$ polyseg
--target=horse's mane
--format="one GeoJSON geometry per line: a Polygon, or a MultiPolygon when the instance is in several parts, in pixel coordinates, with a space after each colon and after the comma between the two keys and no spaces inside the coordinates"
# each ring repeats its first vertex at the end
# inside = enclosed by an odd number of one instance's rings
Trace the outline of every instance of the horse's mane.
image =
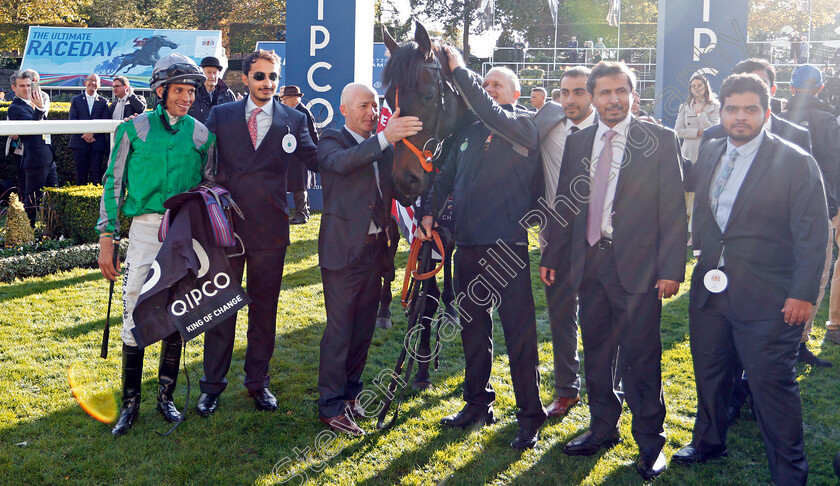
{"type": "Polygon", "coordinates": [[[390,58],[386,64],[382,74],[382,81],[385,86],[398,86],[402,89],[408,92],[413,92],[416,88],[418,75],[424,61],[424,56],[422,50],[416,42],[410,41],[401,45],[395,52],[391,53],[390,58]]]}

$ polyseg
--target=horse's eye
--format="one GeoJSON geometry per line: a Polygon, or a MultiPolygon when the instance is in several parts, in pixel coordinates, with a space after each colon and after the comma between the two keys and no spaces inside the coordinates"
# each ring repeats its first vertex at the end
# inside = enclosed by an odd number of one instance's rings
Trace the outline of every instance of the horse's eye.
{"type": "Polygon", "coordinates": [[[433,101],[434,97],[434,93],[424,93],[421,98],[424,103],[430,103],[433,101]]]}

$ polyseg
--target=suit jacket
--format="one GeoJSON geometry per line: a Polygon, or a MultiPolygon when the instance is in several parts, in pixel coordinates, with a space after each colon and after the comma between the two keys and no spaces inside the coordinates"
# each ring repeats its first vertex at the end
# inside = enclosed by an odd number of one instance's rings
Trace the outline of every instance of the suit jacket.
{"type": "Polygon", "coordinates": [[[317,147],[312,143],[303,114],[274,100],[270,101],[273,105],[272,124],[256,151],[251,142],[245,113],[247,98],[238,101],[215,106],[211,109],[206,128],[216,135],[217,151],[218,156],[215,181],[228,189],[244,215],[245,219],[235,218],[235,228],[246,249],[276,249],[289,245],[289,216],[286,199],[286,175],[289,164],[298,159],[311,170],[317,171],[317,147]],[[293,135],[297,143],[293,153],[286,153],[281,143],[286,134],[293,135]]]}
{"type": "Polygon", "coordinates": [[[717,267],[724,246],[724,271],[728,278],[727,292],[738,318],[746,320],[779,319],[786,299],[793,298],[814,303],[818,295],[820,277],[825,261],[825,249],[828,239],[826,200],[819,169],[813,158],[775,135],[766,134],[738,193],[725,231],[721,232],[710,207],[709,194],[717,164],[727,147],[727,140],[714,140],[701,148],[696,167],[698,184],[693,215],[693,242],[700,255],[693,273],[690,294],[690,305],[700,309],[706,304],[709,294],[703,283],[704,274],[717,267]]]}
{"type": "MultiPolygon", "coordinates": [[[[810,135],[807,129],[798,125],[788,121],[771,113],[771,133],[799,147],[806,152],[810,154],[812,150],[811,139],[810,135]]],[[[684,188],[686,192],[694,192],[697,181],[694,161],[690,161],[686,160],[684,164],[684,188]]],[[[719,139],[724,139],[728,137],[721,123],[705,129],[701,140],[700,149],[709,141],[719,139]]]]}
{"type": "MultiPolygon", "coordinates": [[[[47,166],[51,164],[53,160],[53,155],[52,148],[45,141],[43,135],[26,135],[20,137],[24,146],[24,154],[21,162],[23,169],[37,168],[47,166]]],[[[7,114],[9,120],[41,120],[46,117],[46,113],[36,110],[21,99],[16,97],[9,106],[7,114]]]]}
{"type": "MultiPolygon", "coordinates": [[[[83,120],[110,119],[107,100],[96,92],[92,111],[89,111],[85,93],[84,92],[72,98],[69,113],[69,120],[83,120]]],[[[69,145],[70,149],[85,148],[91,145],[94,150],[101,151],[107,151],[109,146],[108,138],[108,134],[104,133],[95,134],[95,141],[91,144],[84,141],[81,134],[75,134],[71,135],[69,145]]]]}
{"type": "MultiPolygon", "coordinates": [[[[315,185],[315,179],[314,174],[307,170],[306,166],[299,162],[295,161],[290,164],[287,174],[287,191],[292,192],[303,191],[315,185]]],[[[294,109],[306,115],[307,125],[312,143],[318,145],[318,137],[312,114],[302,103],[298,103],[294,109]]]]}
{"type": "MultiPolygon", "coordinates": [[[[681,171],[682,158],[679,151],[676,136],[672,130],[653,124],[640,121],[634,117],[628,126],[627,141],[617,183],[613,208],[613,250],[621,284],[628,293],[642,293],[654,291],[657,280],[664,279],[680,282],[684,280],[687,237],[687,225],[681,171]]],[[[542,257],[541,266],[557,270],[563,251],[571,251],[571,276],[573,288],[577,289],[582,279],[586,247],[586,230],[588,214],[588,184],[580,184],[581,177],[589,182],[589,168],[586,162],[590,159],[598,124],[567,136],[557,193],[569,204],[558,204],[556,217],[548,217],[546,244],[542,257]]]]}
{"type": "Polygon", "coordinates": [[[381,151],[378,136],[372,136],[358,144],[345,127],[340,130],[329,129],[323,132],[318,147],[319,163],[324,201],[324,208],[319,235],[319,265],[330,270],[339,270],[346,267],[356,259],[364,248],[378,191],[372,163],[377,162],[383,204],[382,221],[388,222],[393,196],[392,170],[393,158],[393,149],[390,145],[381,151]]]}
{"type": "MultiPolygon", "coordinates": [[[[141,114],[147,109],[147,105],[145,98],[134,93],[127,95],[125,106],[124,104],[123,118],[127,118],[135,114],[141,114]]],[[[113,118],[113,114],[115,109],[118,104],[118,100],[115,99],[108,107],[108,118],[113,118]]]]}

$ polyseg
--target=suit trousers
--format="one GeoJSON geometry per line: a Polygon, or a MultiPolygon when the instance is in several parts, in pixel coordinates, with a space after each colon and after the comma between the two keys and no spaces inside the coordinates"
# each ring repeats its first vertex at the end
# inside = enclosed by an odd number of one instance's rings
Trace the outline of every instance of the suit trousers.
{"type": "Polygon", "coordinates": [[[58,181],[56,164],[54,162],[44,166],[24,168],[25,180],[25,190],[26,196],[24,201],[25,209],[31,220],[34,224],[37,208],[41,202],[44,187],[58,187],[58,181]]]}
{"type": "MultiPolygon", "coordinates": [[[[245,266],[247,262],[247,284],[246,291],[251,300],[248,311],[247,344],[244,367],[245,374],[244,385],[250,392],[269,387],[270,381],[268,370],[275,346],[276,322],[278,301],[282,280],[286,247],[271,249],[246,249],[245,254],[230,259],[233,276],[241,285],[245,266]]],[[[229,370],[234,349],[236,318],[235,316],[220,323],[205,333],[204,354],[204,375],[200,381],[201,392],[220,394],[227,386],[226,374],[229,370]]]]}
{"type": "MultiPolygon", "coordinates": [[[[72,149],[73,157],[76,170],[76,185],[95,184],[101,184],[103,173],[103,163],[105,152],[101,150],[96,150],[92,147],[93,143],[85,147],[72,149]]],[[[104,136],[101,133],[94,136],[104,136]]]]}
{"type": "Polygon", "coordinates": [[[726,415],[727,402],[732,386],[732,372],[739,358],[744,367],[752,396],[756,418],[764,440],[765,450],[773,481],[780,485],[794,485],[805,484],[809,472],[804,450],[801,401],[795,371],[802,326],[788,326],[782,319],[750,321],[735,318],[729,295],[725,291],[719,295],[711,294],[703,310],[690,306],[689,315],[690,342],[697,387],[698,409],[694,428],[692,445],[700,451],[713,451],[725,448],[728,423],[726,415]]]}
{"type": "Polygon", "coordinates": [[[320,397],[318,402],[320,416],[331,418],[343,413],[345,400],[355,399],[363,389],[362,373],[367,359],[368,351],[374,332],[381,288],[382,262],[387,252],[386,239],[380,238],[366,244],[361,253],[351,264],[341,270],[331,270],[321,267],[327,323],[320,345],[320,353],[318,385],[320,397]]]}
{"type": "Polygon", "coordinates": [[[661,304],[655,289],[642,294],[628,293],[621,284],[617,270],[614,253],[611,249],[600,249],[596,246],[586,249],[583,275],[579,291],[581,332],[585,359],[584,370],[591,417],[590,428],[592,432],[605,436],[613,433],[618,424],[622,409],[621,397],[617,391],[619,379],[623,382],[624,398],[633,414],[632,433],[641,451],[652,454],[660,452],[665,442],[664,421],[666,411],[661,380],[661,347],[660,328],[661,304]]]}
{"type": "Polygon", "coordinates": [[[556,270],[555,282],[550,286],[545,287],[547,309],[552,338],[554,362],[556,396],[570,398],[578,395],[581,383],[579,373],[580,365],[577,348],[578,337],[576,316],[577,304],[576,300],[577,295],[572,288],[570,277],[570,267],[568,258],[564,256],[564,260],[558,264],[556,270]]]}
{"type": "Polygon", "coordinates": [[[495,308],[498,312],[504,334],[518,413],[517,418],[520,427],[532,430],[538,429],[546,419],[546,413],[540,401],[539,390],[540,379],[534,302],[530,277],[528,248],[523,245],[516,245],[503,250],[495,246],[460,246],[454,255],[455,273],[455,286],[459,307],[462,343],[465,356],[464,399],[469,407],[488,410],[495,401],[495,393],[490,382],[493,353],[493,330],[492,313],[495,308]],[[510,261],[499,262],[494,255],[507,256],[510,261]]]}
{"type": "MultiPolygon", "coordinates": [[[[831,281],[829,307],[829,324],[836,326],[840,326],[840,257],[834,264],[834,270],[831,281]]],[[[840,213],[832,221],[832,227],[835,243],[840,249],[840,213]]],[[[829,241],[833,240],[830,235],[829,241]]]]}
{"type": "Polygon", "coordinates": [[[295,215],[299,214],[308,218],[310,217],[310,207],[308,199],[308,192],[309,191],[305,190],[293,192],[293,198],[295,206],[295,215]]]}

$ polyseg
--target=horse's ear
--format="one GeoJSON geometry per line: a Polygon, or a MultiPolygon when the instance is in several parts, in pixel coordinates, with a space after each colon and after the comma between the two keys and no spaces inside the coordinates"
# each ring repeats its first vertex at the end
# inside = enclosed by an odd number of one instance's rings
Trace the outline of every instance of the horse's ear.
{"type": "Polygon", "coordinates": [[[424,27],[420,22],[415,20],[415,40],[420,47],[424,55],[424,57],[428,58],[431,52],[431,41],[427,31],[424,27]]]}
{"type": "Polygon", "coordinates": [[[382,25],[382,30],[384,43],[389,52],[393,55],[395,53],[399,46],[390,34],[386,26],[382,25]]]}

